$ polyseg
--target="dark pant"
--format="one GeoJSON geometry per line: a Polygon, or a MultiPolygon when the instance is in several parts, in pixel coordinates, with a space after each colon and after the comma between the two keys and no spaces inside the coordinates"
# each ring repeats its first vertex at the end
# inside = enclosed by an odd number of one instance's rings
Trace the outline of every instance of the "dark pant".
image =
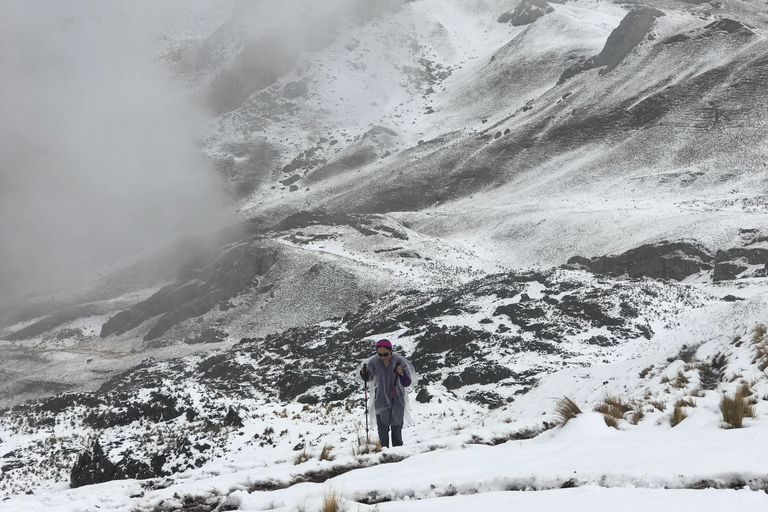
{"type": "MultiPolygon", "coordinates": [[[[376,415],[379,438],[382,447],[389,447],[389,431],[390,427],[386,421],[382,420],[381,415],[376,415]]],[[[392,435],[392,446],[403,446],[402,435],[402,425],[391,425],[392,435]]]]}

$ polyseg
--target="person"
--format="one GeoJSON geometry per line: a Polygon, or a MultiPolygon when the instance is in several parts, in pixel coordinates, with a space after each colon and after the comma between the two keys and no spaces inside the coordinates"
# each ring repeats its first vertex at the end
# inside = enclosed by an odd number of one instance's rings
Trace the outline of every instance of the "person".
{"type": "Polygon", "coordinates": [[[371,389],[369,396],[369,411],[371,422],[375,419],[382,447],[389,447],[389,432],[391,426],[392,446],[403,446],[402,427],[410,422],[408,399],[406,388],[417,385],[418,377],[412,364],[403,356],[393,352],[392,345],[389,340],[383,339],[376,343],[377,355],[362,363],[357,374],[358,383],[370,383],[371,389]]]}

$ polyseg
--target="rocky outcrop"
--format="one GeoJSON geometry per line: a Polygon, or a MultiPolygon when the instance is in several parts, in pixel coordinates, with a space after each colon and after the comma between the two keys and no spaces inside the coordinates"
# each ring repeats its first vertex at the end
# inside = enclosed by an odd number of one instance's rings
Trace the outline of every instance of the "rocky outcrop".
{"type": "Polygon", "coordinates": [[[165,458],[161,455],[153,458],[151,465],[126,457],[116,464],[112,462],[105,454],[97,439],[91,449],[80,454],[70,473],[70,486],[74,488],[116,480],[129,479],[147,479],[162,475],[162,466],[165,458]]]}
{"type": "Polygon", "coordinates": [[[541,17],[555,11],[550,4],[545,0],[522,0],[518,5],[514,11],[502,14],[497,20],[500,23],[510,23],[514,26],[520,26],[529,24],[534,22],[541,17]]]}
{"type": "Polygon", "coordinates": [[[103,325],[100,334],[102,338],[112,335],[120,335],[157,316],[162,316],[144,337],[144,341],[151,341],[161,336],[175,325],[187,319],[201,316],[216,306],[236,296],[250,287],[257,285],[256,278],[265,274],[277,260],[276,251],[258,245],[242,244],[231,248],[210,264],[199,270],[192,269],[175,283],[164,287],[148,299],[114,316],[103,325]]]}
{"type": "Polygon", "coordinates": [[[753,266],[763,266],[750,276],[755,277],[768,275],[768,249],[760,247],[745,248],[734,248],[716,252],[714,262],[713,281],[717,282],[719,281],[735,279],[748,270],[753,266]]]}
{"type": "Polygon", "coordinates": [[[629,12],[622,20],[617,28],[613,30],[600,54],[592,57],[581,63],[566,69],[561,76],[558,82],[560,85],[570,78],[582,72],[597,68],[604,67],[599,74],[610,72],[644,39],[652,26],[655,19],[665,15],[661,10],[644,7],[629,12]]]}
{"type": "Polygon", "coordinates": [[[680,281],[703,270],[712,270],[713,257],[707,250],[695,243],[679,242],[664,242],[653,244],[647,244],[615,256],[602,256],[589,259],[577,256],[568,259],[568,264],[577,264],[588,268],[596,273],[617,276],[627,275],[631,278],[648,277],[663,279],[672,279],[680,281]]]}

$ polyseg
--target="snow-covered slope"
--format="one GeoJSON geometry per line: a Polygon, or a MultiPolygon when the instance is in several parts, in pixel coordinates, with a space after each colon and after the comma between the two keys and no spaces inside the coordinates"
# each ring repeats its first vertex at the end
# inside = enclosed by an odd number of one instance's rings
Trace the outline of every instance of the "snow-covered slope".
{"type": "Polygon", "coordinates": [[[213,242],[182,241],[182,250],[121,262],[79,290],[31,301],[2,315],[0,385],[0,488],[7,510],[319,510],[324,496],[337,495],[346,510],[588,509],[622,500],[631,509],[670,508],[713,510],[736,505],[765,507],[768,469],[763,460],[768,391],[765,330],[768,252],[765,188],[768,22],[763,5],[737,1],[705,3],[664,0],[619,4],[588,0],[552,2],[529,24],[508,23],[521,2],[438,0],[317,3],[298,1],[197,4],[171,23],[160,57],[186,85],[217,112],[208,137],[199,143],[237,202],[238,226],[220,233],[213,242]],[[406,429],[406,446],[379,453],[365,442],[361,394],[350,374],[379,337],[387,337],[416,364],[423,380],[412,392],[415,424],[406,429]],[[752,408],[741,429],[721,415],[725,396],[752,408]],[[584,411],[564,425],[555,412],[565,395],[584,411]]]}

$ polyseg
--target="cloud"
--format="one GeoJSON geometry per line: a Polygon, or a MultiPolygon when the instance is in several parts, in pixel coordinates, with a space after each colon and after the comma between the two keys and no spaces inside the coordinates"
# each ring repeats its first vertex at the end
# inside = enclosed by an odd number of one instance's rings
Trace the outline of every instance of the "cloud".
{"type": "Polygon", "coordinates": [[[194,143],[207,119],[202,108],[193,104],[180,84],[175,83],[156,60],[159,29],[169,16],[179,14],[177,3],[167,2],[100,0],[32,1],[0,3],[0,303],[30,289],[65,281],[144,250],[150,250],[178,236],[209,228],[226,210],[227,200],[211,164],[194,143]]]}

